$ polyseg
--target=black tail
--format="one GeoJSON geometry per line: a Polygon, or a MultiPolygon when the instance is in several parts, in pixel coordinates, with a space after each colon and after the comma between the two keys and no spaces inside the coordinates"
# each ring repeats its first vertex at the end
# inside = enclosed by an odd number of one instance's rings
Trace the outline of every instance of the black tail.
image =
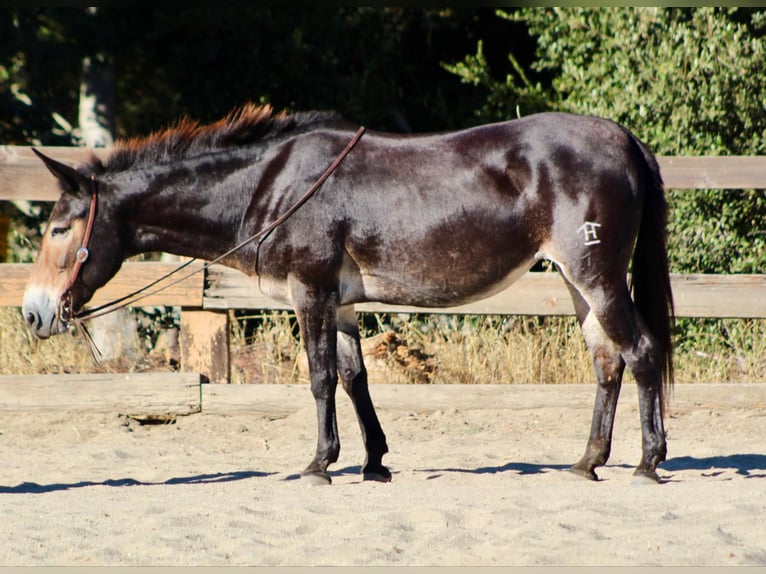
{"type": "Polygon", "coordinates": [[[661,349],[660,353],[663,390],[661,394],[664,403],[673,384],[674,376],[672,331],[675,323],[674,306],[669,274],[667,250],[667,215],[668,209],[664,194],[664,187],[657,161],[649,149],[641,142],[634,137],[634,141],[639,148],[648,169],[644,173],[644,201],[643,212],[633,257],[632,269],[632,287],[634,300],[639,312],[647,327],[660,345],[661,349]]]}

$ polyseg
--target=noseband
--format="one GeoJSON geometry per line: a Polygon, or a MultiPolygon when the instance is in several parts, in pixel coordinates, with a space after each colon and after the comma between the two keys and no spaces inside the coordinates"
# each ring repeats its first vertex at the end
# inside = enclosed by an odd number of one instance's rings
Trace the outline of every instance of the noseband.
{"type": "Polygon", "coordinates": [[[75,253],[75,262],[72,268],[60,301],[59,318],[62,322],[67,323],[74,317],[73,301],[71,289],[78,278],[82,266],[89,257],[89,244],[94,223],[97,204],[97,184],[95,176],[91,175],[92,188],[91,193],[91,198],[87,222],[81,245],[75,253]]]}

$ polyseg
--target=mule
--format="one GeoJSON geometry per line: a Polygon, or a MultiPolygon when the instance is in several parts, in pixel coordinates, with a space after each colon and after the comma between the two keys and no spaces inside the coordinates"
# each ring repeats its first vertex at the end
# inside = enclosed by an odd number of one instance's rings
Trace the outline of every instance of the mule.
{"type": "Polygon", "coordinates": [[[65,331],[96,290],[112,278],[126,258],[143,252],[160,251],[210,260],[225,254],[221,262],[249,274],[262,292],[293,306],[308,356],[311,391],[316,402],[318,434],[315,456],[301,476],[316,482],[329,483],[328,466],[337,461],[340,452],[335,401],[338,376],[355,407],[367,456],[361,471],[365,479],[389,481],[392,473],[381,463],[388,446],[369,393],[354,304],[369,301],[435,308],[471,302],[502,290],[543,258],[552,262],[567,285],[592,359],[597,385],[592,424],[584,455],[570,470],[597,481],[596,468],[605,464],[610,454],[614,417],[626,364],[637,380],[643,452],[634,475],[658,481],[657,466],[667,456],[662,407],[673,379],[672,341],[673,305],[666,246],[667,209],[660,172],[652,152],[627,129],[606,119],[550,112],[448,133],[404,135],[367,131],[308,201],[284,216],[352,138],[357,127],[331,112],[277,113],[270,108],[248,105],[207,126],[187,120],[147,137],[118,142],[105,160],[93,159],[76,169],[38,153],[61,187],[61,196],[55,204],[24,296],[23,314],[32,332],[41,339],[65,331]],[[253,241],[247,239],[281,217],[283,221],[253,241]],[[87,234],[90,250],[77,256],[87,234]]]}

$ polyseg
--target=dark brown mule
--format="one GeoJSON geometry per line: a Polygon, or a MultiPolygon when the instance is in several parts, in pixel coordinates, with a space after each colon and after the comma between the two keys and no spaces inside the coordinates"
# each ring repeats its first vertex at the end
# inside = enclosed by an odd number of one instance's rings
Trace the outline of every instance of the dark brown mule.
{"type": "MultiPolygon", "coordinates": [[[[293,304],[308,355],[311,385],[318,416],[318,442],[315,456],[303,475],[329,483],[327,469],[339,456],[335,395],[338,374],[356,409],[367,453],[364,478],[389,481],[391,474],[381,461],[388,447],[369,395],[353,304],[365,301],[437,307],[474,301],[503,289],[542,258],[553,261],[570,290],[595,369],[598,384],[591,433],[584,456],[571,470],[593,480],[610,453],[613,423],[624,367],[629,366],[638,384],[643,451],[635,474],[657,480],[655,469],[667,454],[663,419],[663,384],[672,384],[672,303],[665,242],[666,208],[658,165],[649,150],[622,126],[599,118],[552,113],[450,133],[406,136],[368,131],[312,198],[272,232],[225,258],[223,262],[252,276],[262,292],[293,304]],[[633,301],[626,278],[632,260],[633,301]]],[[[105,162],[96,159],[76,170],[43,156],[62,187],[25,294],[23,313],[33,333],[43,338],[66,330],[70,313],[78,311],[116,272],[126,257],[154,250],[211,260],[277,219],[313,184],[354,135],[356,128],[333,114],[276,115],[269,108],[246,106],[215,124],[203,126],[187,121],[149,138],[120,142],[105,162]],[[98,195],[89,253],[69,290],[69,306],[61,302],[84,233],[94,188],[98,195]]]]}

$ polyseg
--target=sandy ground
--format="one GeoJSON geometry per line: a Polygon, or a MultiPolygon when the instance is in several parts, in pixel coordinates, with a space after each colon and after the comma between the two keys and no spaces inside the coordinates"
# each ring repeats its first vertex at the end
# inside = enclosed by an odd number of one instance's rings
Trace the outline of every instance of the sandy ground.
{"type": "Polygon", "coordinates": [[[386,459],[395,476],[390,484],[361,483],[358,474],[363,452],[354,416],[344,396],[339,402],[342,452],[329,487],[308,486],[296,477],[311,457],[316,438],[313,402],[306,386],[206,386],[202,413],[180,418],[173,424],[145,426],[118,413],[48,412],[3,412],[0,421],[0,565],[766,565],[766,384],[677,385],[668,420],[669,459],[661,468],[664,485],[638,485],[631,482],[632,466],[639,460],[640,440],[635,387],[626,384],[618,411],[612,459],[595,484],[563,471],[582,454],[589,427],[593,386],[373,386],[372,391],[392,450],[386,459]]]}

